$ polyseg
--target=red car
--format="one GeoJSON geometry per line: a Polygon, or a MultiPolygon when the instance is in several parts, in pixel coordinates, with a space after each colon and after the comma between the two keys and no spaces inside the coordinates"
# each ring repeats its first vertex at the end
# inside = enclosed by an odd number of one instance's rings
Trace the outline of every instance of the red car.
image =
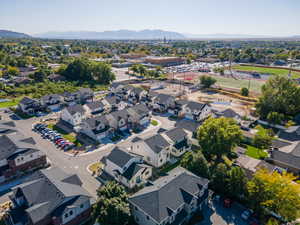
{"type": "Polygon", "coordinates": [[[228,198],[224,199],[224,200],[223,204],[225,208],[230,208],[232,204],[232,200],[228,198]]]}
{"type": "Polygon", "coordinates": [[[57,140],[56,139],[55,144],[58,144],[64,140],[62,138],[57,140]]]}

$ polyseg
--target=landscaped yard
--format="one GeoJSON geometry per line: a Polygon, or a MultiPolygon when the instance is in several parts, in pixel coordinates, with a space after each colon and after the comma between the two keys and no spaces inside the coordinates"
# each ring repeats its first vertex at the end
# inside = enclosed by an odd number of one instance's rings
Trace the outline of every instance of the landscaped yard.
{"type": "Polygon", "coordinates": [[[102,169],[103,165],[102,163],[98,162],[94,163],[89,166],[89,169],[93,174],[96,173],[101,169],[102,169]]]}
{"type": "Polygon", "coordinates": [[[257,148],[253,146],[247,145],[247,149],[245,153],[247,155],[253,158],[257,159],[266,158],[268,156],[267,152],[264,151],[264,150],[257,148]]]}
{"type": "Polygon", "coordinates": [[[158,125],[158,122],[155,120],[151,120],[151,125],[156,126],[158,125]]]}
{"type": "MultiPolygon", "coordinates": [[[[252,66],[245,66],[237,65],[232,67],[234,70],[249,71],[274,75],[288,75],[289,71],[288,69],[280,68],[268,68],[252,66]]],[[[300,76],[300,72],[298,72],[292,71],[292,77],[295,78],[299,78],[300,76]]]]}

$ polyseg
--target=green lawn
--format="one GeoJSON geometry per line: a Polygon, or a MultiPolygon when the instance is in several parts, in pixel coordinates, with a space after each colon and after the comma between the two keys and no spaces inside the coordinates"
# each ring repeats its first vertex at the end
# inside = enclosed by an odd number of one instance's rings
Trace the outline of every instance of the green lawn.
{"type": "Polygon", "coordinates": [[[163,174],[167,173],[173,169],[179,166],[180,164],[180,160],[178,160],[178,161],[172,164],[171,163],[167,163],[165,166],[164,165],[162,169],[161,167],[160,173],[163,174]]]}
{"type": "MultiPolygon", "coordinates": [[[[289,70],[282,68],[267,68],[252,66],[245,66],[238,65],[231,67],[236,70],[251,71],[260,73],[264,73],[274,75],[288,75],[289,71],[289,70]]],[[[298,72],[292,71],[292,77],[295,78],[299,78],[300,76],[300,72],[298,72]]]]}
{"type": "MultiPolygon", "coordinates": [[[[217,81],[216,85],[218,85],[222,87],[232,88],[236,88],[240,89],[244,87],[247,87],[248,89],[249,81],[247,80],[243,80],[239,79],[237,80],[233,78],[224,77],[218,76],[214,76],[214,77],[217,81]]],[[[261,92],[261,87],[264,83],[263,81],[251,80],[250,81],[250,91],[253,91],[259,93],[261,92]]]]}
{"type": "Polygon", "coordinates": [[[261,149],[259,149],[253,146],[247,145],[247,149],[245,154],[253,158],[257,159],[266,158],[268,156],[267,152],[266,152],[261,149]]]}
{"type": "Polygon", "coordinates": [[[12,107],[18,105],[19,101],[20,100],[11,100],[13,101],[4,102],[0,102],[0,108],[5,108],[12,107]]]}

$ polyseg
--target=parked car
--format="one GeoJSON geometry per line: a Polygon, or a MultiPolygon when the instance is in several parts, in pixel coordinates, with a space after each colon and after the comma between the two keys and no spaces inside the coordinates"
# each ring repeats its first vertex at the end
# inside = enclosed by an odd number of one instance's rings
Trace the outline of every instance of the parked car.
{"type": "Polygon", "coordinates": [[[247,220],[250,218],[253,213],[253,211],[251,210],[244,210],[241,215],[242,219],[247,220]]]}

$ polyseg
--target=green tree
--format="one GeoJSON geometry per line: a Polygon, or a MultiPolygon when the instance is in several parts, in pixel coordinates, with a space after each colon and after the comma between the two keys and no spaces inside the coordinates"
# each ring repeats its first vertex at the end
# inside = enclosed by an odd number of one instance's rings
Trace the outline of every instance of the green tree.
{"type": "Polygon", "coordinates": [[[267,119],[268,122],[272,124],[282,124],[285,118],[284,114],[276,112],[269,112],[266,119],[267,119]]]}
{"type": "Polygon", "coordinates": [[[102,84],[108,84],[112,81],[115,80],[115,74],[112,72],[111,67],[109,64],[101,62],[96,62],[98,63],[93,63],[91,67],[92,73],[93,76],[96,81],[102,84]]]}
{"type": "Polygon", "coordinates": [[[215,84],[217,80],[214,78],[213,77],[204,75],[205,76],[201,76],[200,79],[200,83],[205,87],[203,88],[207,88],[211,87],[214,83],[215,84]]]}
{"type": "Polygon", "coordinates": [[[66,77],[66,79],[73,81],[92,81],[93,79],[92,72],[90,64],[88,60],[84,58],[78,58],[80,59],[75,59],[74,61],[70,63],[62,74],[62,75],[66,77]]]}
{"type": "Polygon", "coordinates": [[[298,217],[300,209],[300,185],[293,181],[297,178],[290,173],[284,172],[282,175],[277,172],[270,172],[264,169],[263,169],[256,172],[254,176],[247,184],[248,197],[250,202],[255,210],[264,214],[266,214],[269,212],[273,212],[281,216],[285,220],[289,222],[294,220],[298,217]]]}
{"type": "Polygon", "coordinates": [[[248,88],[244,87],[241,89],[241,95],[244,96],[248,96],[249,95],[249,91],[248,88]]]}
{"type": "Polygon", "coordinates": [[[16,76],[20,74],[20,72],[18,68],[16,67],[10,66],[9,65],[4,73],[4,75],[9,76],[16,76]]]}
{"type": "Polygon", "coordinates": [[[226,191],[227,177],[228,179],[227,172],[228,168],[227,167],[224,163],[219,163],[213,171],[211,177],[211,185],[212,189],[216,191],[217,192],[222,193],[226,193],[227,189],[226,191]]]}
{"type": "Polygon", "coordinates": [[[96,221],[103,225],[118,225],[123,224],[125,225],[130,224],[130,219],[131,219],[128,201],[128,197],[124,187],[120,185],[113,181],[114,182],[109,182],[105,185],[101,187],[97,190],[98,199],[93,209],[93,216],[96,221]]]}
{"type": "Polygon", "coordinates": [[[233,119],[221,117],[222,118],[210,118],[205,121],[202,126],[199,127],[197,133],[197,137],[199,141],[200,146],[202,147],[204,151],[211,155],[216,155],[219,160],[222,156],[231,152],[237,144],[239,144],[242,139],[242,133],[240,128],[233,119]]]}
{"type": "Polygon", "coordinates": [[[291,79],[287,77],[283,76],[272,76],[262,87],[262,93],[257,104],[256,105],[257,111],[261,117],[261,118],[266,119],[272,117],[268,114],[273,113],[277,113],[280,115],[282,115],[294,117],[300,110],[300,89],[296,83],[291,79]]]}
{"type": "Polygon", "coordinates": [[[264,149],[268,149],[271,145],[273,138],[274,140],[274,135],[272,130],[263,128],[263,127],[259,125],[259,126],[256,127],[257,131],[253,139],[253,144],[258,148],[264,149]]]}
{"type": "Polygon", "coordinates": [[[198,151],[194,152],[189,152],[184,155],[181,161],[181,166],[187,169],[193,173],[197,175],[202,177],[209,178],[210,176],[209,166],[207,161],[203,154],[202,155],[201,151],[198,151]]]}
{"type": "Polygon", "coordinates": [[[232,167],[228,173],[227,188],[226,188],[230,196],[235,197],[240,197],[244,195],[245,193],[247,180],[243,169],[239,167],[232,167]]]}

